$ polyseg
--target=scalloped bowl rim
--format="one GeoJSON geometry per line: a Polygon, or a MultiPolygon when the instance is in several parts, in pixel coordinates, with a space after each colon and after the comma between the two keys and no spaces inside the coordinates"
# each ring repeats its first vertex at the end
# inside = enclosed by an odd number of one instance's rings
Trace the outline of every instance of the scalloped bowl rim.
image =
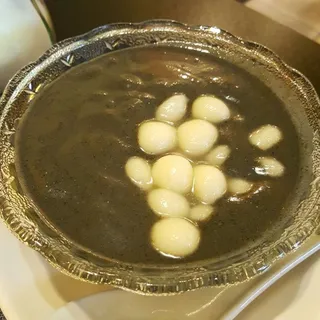
{"type": "MultiPolygon", "coordinates": [[[[111,261],[108,267],[98,266],[79,257],[74,257],[67,245],[68,241],[64,241],[61,245],[68,253],[57,251],[56,243],[49,237],[35,226],[27,231],[23,223],[14,219],[6,214],[6,208],[0,201],[0,217],[15,236],[24,243],[39,252],[52,265],[63,273],[80,280],[93,283],[106,284],[143,294],[174,294],[207,286],[229,285],[248,280],[253,277],[265,271],[278,259],[297,249],[306,239],[310,237],[320,223],[320,218],[316,217],[311,227],[303,233],[299,240],[283,247],[284,242],[274,243],[273,254],[264,251],[254,255],[254,259],[249,259],[242,262],[233,264],[218,270],[209,266],[196,268],[192,267],[184,269],[182,273],[177,267],[171,268],[153,269],[161,273],[166,272],[164,278],[157,273],[145,275],[145,268],[128,267],[128,265],[111,261]]],[[[147,29],[157,27],[208,33],[213,34],[230,41],[236,42],[251,52],[260,55],[268,56],[270,62],[286,70],[294,81],[300,80],[303,87],[308,88],[308,94],[305,89],[300,88],[302,94],[309,104],[320,108],[320,102],[315,90],[307,78],[298,71],[290,67],[285,63],[271,50],[257,43],[243,40],[217,27],[201,26],[191,26],[170,20],[152,20],[139,23],[121,23],[105,25],[94,29],[82,35],[64,40],[54,45],[48,50],[36,61],[29,64],[15,74],[6,87],[0,100],[0,134],[4,126],[3,119],[9,107],[24,86],[24,89],[36,75],[44,63],[51,59],[63,49],[73,50],[100,38],[105,34],[111,31],[124,29],[133,30],[137,28],[147,29]]],[[[6,175],[0,170],[0,200],[4,193],[3,183],[6,175]]],[[[318,202],[319,194],[318,194],[314,202],[318,202]]]]}

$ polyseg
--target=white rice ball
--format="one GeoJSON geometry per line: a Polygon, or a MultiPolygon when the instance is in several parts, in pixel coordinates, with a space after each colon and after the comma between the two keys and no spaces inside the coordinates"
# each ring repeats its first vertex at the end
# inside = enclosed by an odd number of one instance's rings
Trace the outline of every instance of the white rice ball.
{"type": "Polygon", "coordinates": [[[221,100],[213,96],[205,95],[207,96],[201,96],[196,99],[193,103],[192,108],[192,116],[195,118],[201,119],[209,121],[213,123],[219,123],[228,120],[230,117],[230,111],[226,104],[221,100]]]}
{"type": "Polygon", "coordinates": [[[183,118],[186,112],[187,108],[188,98],[183,94],[176,94],[178,95],[174,95],[166,100],[157,108],[156,115],[156,119],[162,121],[177,122],[183,118]]]}
{"type": "Polygon", "coordinates": [[[199,165],[194,168],[194,193],[197,198],[204,204],[212,204],[224,195],[227,189],[227,183],[224,174],[220,170],[215,167],[208,165],[199,165]]]}
{"type": "Polygon", "coordinates": [[[203,204],[200,204],[195,206],[190,209],[189,218],[194,221],[199,222],[205,221],[209,219],[212,215],[214,213],[214,209],[212,206],[203,204]]]}
{"type": "Polygon", "coordinates": [[[168,155],[163,157],[156,161],[152,168],[152,175],[154,183],[156,186],[174,191],[178,193],[187,193],[191,191],[193,180],[193,169],[189,161],[183,157],[178,155],[168,155]]]}
{"type": "Polygon", "coordinates": [[[229,146],[225,145],[220,145],[216,147],[207,154],[205,160],[210,164],[214,166],[221,166],[229,157],[231,153],[231,150],[229,146]]]}
{"type": "Polygon", "coordinates": [[[212,147],[216,141],[218,137],[218,131],[215,126],[208,122],[204,120],[195,119],[195,120],[186,121],[186,122],[180,125],[177,131],[178,135],[178,142],[181,149],[186,153],[192,156],[199,156],[203,155],[209,151],[212,147]]]}
{"type": "Polygon", "coordinates": [[[200,241],[200,230],[194,224],[187,220],[179,218],[168,218],[160,220],[153,225],[151,232],[151,242],[154,248],[164,255],[177,258],[182,258],[192,254],[196,251],[199,245],[200,241]]]}
{"type": "Polygon", "coordinates": [[[255,172],[260,175],[267,175],[273,177],[279,177],[283,175],[285,171],[285,168],[283,164],[274,158],[272,157],[260,157],[256,160],[258,164],[258,165],[260,165],[255,168],[255,172]]]}
{"type": "Polygon", "coordinates": [[[249,142],[254,146],[257,147],[262,150],[266,150],[271,148],[281,141],[282,139],[282,133],[278,127],[273,125],[268,124],[263,126],[262,126],[250,134],[249,138],[249,142]]]}
{"type": "Polygon", "coordinates": [[[139,127],[138,132],[138,141],[139,145],[144,152],[148,154],[156,155],[170,151],[174,149],[177,144],[177,140],[176,129],[170,125],[165,123],[154,121],[143,122],[139,127]]]}
{"type": "Polygon", "coordinates": [[[133,157],[129,158],[125,166],[125,170],[127,175],[133,183],[143,190],[149,190],[152,186],[152,181],[151,168],[149,164],[146,160],[139,157],[133,157]]]}
{"type": "Polygon", "coordinates": [[[244,179],[238,178],[232,178],[228,180],[228,191],[234,194],[243,194],[249,192],[253,186],[254,185],[250,182],[244,179]]]}
{"type": "Polygon", "coordinates": [[[148,204],[153,211],[160,216],[169,217],[186,217],[189,213],[190,208],[189,203],[185,197],[181,195],[170,190],[162,189],[155,189],[150,191],[147,197],[148,204]]]}

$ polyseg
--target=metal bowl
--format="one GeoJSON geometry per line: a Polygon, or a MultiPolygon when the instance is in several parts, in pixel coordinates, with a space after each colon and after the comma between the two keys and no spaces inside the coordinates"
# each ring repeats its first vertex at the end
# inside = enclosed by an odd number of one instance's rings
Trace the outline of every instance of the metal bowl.
{"type": "Polygon", "coordinates": [[[0,182],[0,216],[15,236],[23,242],[42,254],[50,263],[64,273],[87,282],[106,284],[144,294],[173,294],[208,286],[219,286],[233,284],[247,280],[265,271],[278,259],[297,249],[316,229],[320,223],[320,218],[318,208],[320,169],[319,129],[320,103],[315,91],[309,81],[301,74],[287,65],[270,50],[258,44],[244,41],[216,27],[189,26],[172,21],[149,21],[137,24],[122,23],[102,26],[86,34],[57,43],[38,60],[19,71],[7,85],[0,102],[0,157],[1,161],[0,182]],[[23,115],[32,99],[48,84],[73,67],[109,52],[126,48],[160,43],[164,45],[175,46],[190,44],[243,68],[260,79],[281,99],[290,113],[298,131],[302,156],[302,166],[311,170],[301,179],[297,192],[297,202],[290,218],[279,230],[269,234],[268,238],[246,252],[232,254],[227,257],[194,263],[189,263],[173,266],[161,266],[138,265],[118,262],[98,255],[76,244],[50,225],[37,210],[36,206],[20,189],[15,169],[14,158],[15,150],[13,141],[18,119],[23,115]]]}

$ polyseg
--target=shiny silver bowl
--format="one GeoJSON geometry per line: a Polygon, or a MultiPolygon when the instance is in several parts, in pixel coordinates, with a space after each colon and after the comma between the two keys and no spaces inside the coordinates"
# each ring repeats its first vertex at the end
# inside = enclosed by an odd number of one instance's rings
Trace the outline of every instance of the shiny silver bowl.
{"type": "Polygon", "coordinates": [[[194,27],[171,21],[148,21],[137,24],[122,23],[102,26],[84,35],[65,40],[55,45],[38,60],[19,71],[7,85],[0,102],[0,165],[0,216],[15,236],[23,242],[42,254],[50,263],[64,273],[81,280],[98,284],[106,284],[145,294],[173,294],[207,286],[219,286],[233,284],[247,280],[265,271],[278,259],[295,250],[313,233],[320,224],[318,205],[319,199],[320,160],[319,135],[320,103],[315,91],[309,81],[301,74],[287,65],[270,50],[258,44],[244,41],[219,28],[202,26],[194,27]],[[73,67],[107,53],[125,48],[159,43],[170,46],[191,44],[223,59],[242,67],[265,83],[281,99],[292,116],[299,133],[303,167],[306,173],[301,179],[297,192],[296,202],[292,206],[292,213],[289,219],[256,246],[244,252],[233,253],[228,256],[196,263],[188,263],[177,266],[156,266],[121,263],[98,255],[76,244],[50,225],[32,202],[20,189],[15,169],[14,159],[15,149],[13,141],[17,122],[26,110],[31,100],[48,84],[73,67]]]}

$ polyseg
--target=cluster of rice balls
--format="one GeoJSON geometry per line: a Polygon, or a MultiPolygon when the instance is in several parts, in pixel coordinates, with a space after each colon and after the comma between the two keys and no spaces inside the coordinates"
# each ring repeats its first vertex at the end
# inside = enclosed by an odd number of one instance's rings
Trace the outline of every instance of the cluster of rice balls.
{"type": "MultiPolygon", "coordinates": [[[[152,163],[140,157],[130,157],[125,166],[126,173],[133,183],[146,192],[148,205],[160,218],[153,226],[151,232],[151,242],[154,248],[163,255],[174,258],[183,258],[195,252],[199,246],[201,233],[199,228],[200,224],[210,219],[214,212],[213,204],[227,192],[238,195],[247,193],[253,188],[253,183],[241,178],[233,178],[227,179],[222,170],[222,165],[230,155],[232,150],[226,145],[215,145],[218,139],[219,133],[217,127],[220,123],[228,120],[232,115],[227,105],[221,100],[211,95],[203,95],[194,100],[191,111],[192,117],[186,120],[188,98],[183,94],[176,94],[164,101],[156,110],[155,118],[142,122],[138,129],[138,142],[142,151],[149,155],[156,156],[156,160],[152,163]]],[[[249,135],[249,140],[252,145],[262,150],[266,150],[272,147],[282,139],[282,133],[276,126],[266,125],[259,128],[249,135]]],[[[256,173],[275,177],[282,176],[285,167],[273,157],[262,157],[257,160],[256,173]]]]}

